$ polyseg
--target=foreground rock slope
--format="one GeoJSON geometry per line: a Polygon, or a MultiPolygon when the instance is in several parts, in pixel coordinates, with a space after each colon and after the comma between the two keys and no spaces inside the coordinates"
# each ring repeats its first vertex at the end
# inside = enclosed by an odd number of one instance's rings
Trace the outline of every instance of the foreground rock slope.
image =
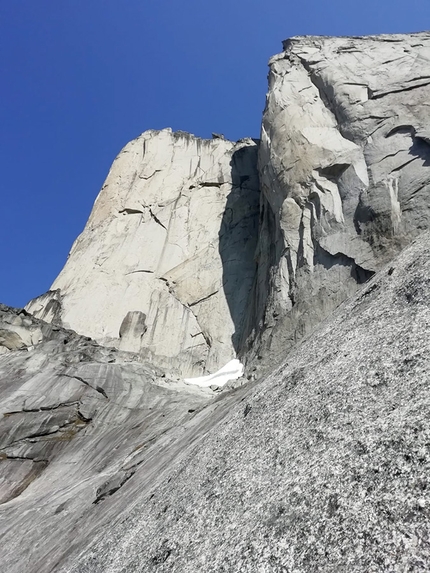
{"type": "Polygon", "coordinates": [[[427,380],[430,374],[430,238],[427,234],[362,288],[354,299],[346,303],[265,380],[247,391],[197,447],[192,447],[170,466],[169,472],[158,487],[144,487],[137,472],[123,496],[133,501],[133,507],[101,532],[90,546],[75,549],[60,572],[174,571],[188,572],[205,571],[305,571],[380,572],[427,571],[430,560],[430,499],[428,481],[430,466],[430,388],[427,380]]]}
{"type": "Polygon", "coordinates": [[[13,309],[0,305],[0,534],[2,541],[1,571],[50,571],[72,540],[85,540],[99,524],[100,506],[132,477],[139,466],[147,464],[148,480],[156,474],[168,460],[161,452],[169,445],[171,454],[176,451],[174,443],[180,439],[186,424],[193,421],[196,412],[210,401],[214,393],[169,380],[160,369],[139,361],[139,356],[98,345],[95,341],[57,326],[53,326],[31,316],[26,311],[13,309]]]}
{"type": "MultiPolygon", "coordinates": [[[[54,447],[59,448],[47,467],[21,494],[0,506],[1,562],[7,572],[25,572],[214,571],[355,571],[360,572],[427,571],[430,558],[430,535],[428,475],[430,468],[429,432],[430,398],[429,379],[430,278],[430,237],[426,234],[366,284],[353,300],[346,303],[265,380],[222,395],[188,419],[191,404],[198,409],[206,397],[176,394],[177,389],[158,386],[144,366],[110,363],[106,366],[122,370],[122,378],[100,376],[101,365],[79,363],[74,387],[66,387],[61,398],[74,404],[59,406],[58,389],[54,399],[30,377],[31,393],[16,381],[16,390],[5,388],[10,414],[5,419],[10,428],[14,415],[26,421],[28,434],[15,432],[15,441],[3,450],[7,455],[31,458],[41,451],[47,461],[54,447]],[[56,419],[50,433],[30,428],[34,415],[49,417],[66,406],[81,411],[83,429],[55,444],[55,436],[66,424],[56,419]],[[88,392],[93,414],[83,409],[82,386],[88,392]]],[[[21,378],[37,356],[47,351],[45,342],[36,351],[16,350],[0,359],[20,361],[21,378]]],[[[92,352],[107,353],[89,341],[92,352]]],[[[10,457],[0,463],[26,463],[10,457]]],[[[78,336],[74,344],[84,344],[78,336]]]]}

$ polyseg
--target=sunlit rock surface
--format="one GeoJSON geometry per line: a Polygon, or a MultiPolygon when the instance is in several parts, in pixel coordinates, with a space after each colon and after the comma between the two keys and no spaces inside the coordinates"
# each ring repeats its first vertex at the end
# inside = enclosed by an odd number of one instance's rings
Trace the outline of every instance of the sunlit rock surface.
{"type": "Polygon", "coordinates": [[[166,130],[146,132],[126,146],[115,160],[85,228],[72,247],[67,263],[48,293],[31,302],[26,308],[37,317],[69,327],[100,342],[140,354],[154,363],[180,375],[196,376],[217,370],[236,356],[235,339],[240,337],[243,320],[255,274],[255,252],[258,230],[259,194],[257,170],[257,143],[250,138],[234,143],[218,137],[211,140],[204,140],[185,133],[166,130]]]}
{"type": "Polygon", "coordinates": [[[238,571],[358,571],[427,571],[430,558],[429,538],[430,404],[430,281],[430,237],[425,235],[367,283],[352,301],[345,303],[268,377],[208,402],[203,389],[163,384],[147,366],[124,362],[124,354],[112,360],[111,351],[62,331],[30,350],[15,350],[1,356],[4,424],[1,466],[8,496],[0,507],[0,560],[7,573],[89,572],[238,571]],[[64,346],[63,336],[73,338],[64,346]]]}
{"type": "Polygon", "coordinates": [[[180,377],[199,377],[213,373],[235,357],[249,366],[266,371],[356,289],[430,224],[428,102],[430,98],[430,35],[420,34],[355,38],[297,37],[284,42],[284,51],[271,59],[267,100],[262,125],[260,146],[251,138],[234,143],[217,136],[211,140],[203,140],[182,132],[148,131],[126,146],[115,161],[85,229],[75,243],[63,271],[46,294],[32,301],[26,308],[37,317],[69,327],[102,343],[137,353],[180,377]]]}
{"type": "Polygon", "coordinates": [[[99,507],[131,478],[138,467],[146,465],[149,480],[161,470],[170,455],[181,450],[180,440],[187,423],[192,423],[197,411],[212,399],[213,392],[168,379],[160,369],[139,361],[138,355],[99,346],[95,341],[37,319],[25,312],[0,305],[0,440],[0,503],[1,571],[49,571],[68,548],[71,541],[88,537],[99,523],[99,507]],[[167,457],[161,452],[170,447],[167,457]]]}
{"type": "Polygon", "coordinates": [[[296,37],[284,43],[285,51],[272,59],[257,170],[257,142],[249,139],[231,143],[216,135],[211,141],[168,130],[146,132],[126,146],[115,161],[86,226],[51,291],[29,303],[27,311],[0,307],[0,569],[12,573],[217,572],[386,573],[425,572],[430,561],[429,431],[430,403],[430,304],[429,167],[430,34],[360,38],[296,37]],[[203,387],[183,382],[196,377],[203,387]]]}
{"type": "Polygon", "coordinates": [[[429,228],[430,216],[430,133],[429,112],[430,90],[430,34],[423,34],[356,38],[298,37],[284,42],[284,51],[270,60],[269,88],[262,126],[259,166],[262,195],[262,217],[257,255],[259,266],[253,313],[250,318],[248,332],[253,331],[251,340],[260,339],[253,352],[279,357],[299,339],[308,333],[343,300],[424,229],[429,228]]]}

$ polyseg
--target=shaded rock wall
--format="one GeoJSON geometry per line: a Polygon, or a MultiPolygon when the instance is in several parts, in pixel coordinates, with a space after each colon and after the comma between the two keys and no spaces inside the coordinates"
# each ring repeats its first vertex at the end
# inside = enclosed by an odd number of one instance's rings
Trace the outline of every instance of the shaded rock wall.
{"type": "Polygon", "coordinates": [[[430,99],[430,34],[423,34],[350,38],[298,37],[284,42],[284,51],[270,60],[269,88],[262,126],[259,165],[262,200],[259,241],[257,252],[258,272],[254,295],[254,308],[249,318],[247,334],[251,356],[264,355],[269,361],[284,354],[295,342],[308,333],[341,302],[424,229],[430,226],[430,151],[428,103],[430,99]]]}
{"type": "Polygon", "coordinates": [[[203,140],[188,134],[166,130],[146,132],[125,147],[114,162],[84,230],[73,245],[67,263],[48,293],[30,302],[26,308],[37,317],[67,326],[100,342],[138,353],[177,374],[190,376],[214,371],[236,356],[235,341],[239,337],[256,268],[254,258],[257,236],[259,201],[256,142],[248,139],[235,143],[219,138],[203,140]]]}

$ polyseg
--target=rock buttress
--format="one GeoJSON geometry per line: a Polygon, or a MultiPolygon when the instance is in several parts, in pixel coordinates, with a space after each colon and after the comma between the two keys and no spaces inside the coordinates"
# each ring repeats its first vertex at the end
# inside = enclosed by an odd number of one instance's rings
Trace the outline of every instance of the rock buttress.
{"type": "Polygon", "coordinates": [[[257,143],[249,138],[236,143],[222,139],[204,140],[182,132],[174,133],[169,129],[159,131],[147,131],[124,147],[114,162],[84,230],[73,245],[67,263],[48,293],[30,302],[27,309],[37,317],[62,324],[105,344],[140,353],[142,357],[177,374],[191,376],[215,371],[234,357],[250,290],[254,281],[259,201],[257,166],[257,143]],[[129,313],[139,316],[145,315],[145,326],[127,331],[129,313]]]}
{"type": "Polygon", "coordinates": [[[429,228],[430,216],[430,149],[428,104],[430,97],[430,33],[354,38],[298,37],[284,42],[284,51],[270,60],[269,89],[262,125],[259,165],[262,199],[259,238],[257,253],[258,269],[253,301],[246,332],[251,356],[281,357],[298,340],[306,335],[338,305],[423,230],[429,228]]]}

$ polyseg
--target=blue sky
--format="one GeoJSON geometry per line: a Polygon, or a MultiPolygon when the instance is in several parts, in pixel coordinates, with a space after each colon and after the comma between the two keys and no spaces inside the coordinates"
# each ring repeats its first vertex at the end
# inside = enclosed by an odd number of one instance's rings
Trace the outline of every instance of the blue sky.
{"type": "Polygon", "coordinates": [[[421,31],[430,28],[430,2],[390,0],[369,1],[331,0],[219,0],[212,2],[201,0],[0,0],[0,134],[1,204],[0,243],[2,256],[0,275],[0,302],[21,307],[30,299],[46,291],[63,266],[72,243],[84,226],[95,198],[115,156],[126,143],[147,129],[169,127],[191,132],[202,137],[210,137],[212,132],[220,132],[234,140],[247,136],[258,137],[266,90],[267,62],[270,56],[281,51],[281,40],[294,35],[356,35],[421,31]]]}

